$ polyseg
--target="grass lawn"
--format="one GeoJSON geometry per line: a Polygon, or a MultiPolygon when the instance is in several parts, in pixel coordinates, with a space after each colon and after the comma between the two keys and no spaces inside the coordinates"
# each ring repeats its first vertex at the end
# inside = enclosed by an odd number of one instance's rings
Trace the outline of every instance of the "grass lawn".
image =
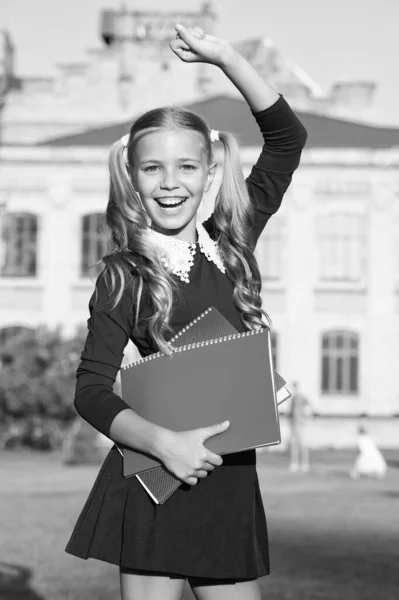
{"type": "MultiPolygon", "coordinates": [[[[308,474],[288,474],[287,458],[279,452],[266,452],[258,455],[258,471],[269,528],[272,566],[272,574],[261,579],[263,598],[273,600],[397,600],[399,596],[399,453],[385,452],[391,465],[387,476],[383,481],[363,480],[351,481],[346,473],[354,458],[354,452],[313,452],[312,471],[308,474]]],[[[95,560],[83,561],[67,555],[63,549],[99,467],[60,467],[58,454],[2,452],[0,461],[0,600],[110,600],[119,598],[119,584],[117,568],[95,560]]],[[[185,600],[192,599],[191,591],[187,590],[185,600]]]]}

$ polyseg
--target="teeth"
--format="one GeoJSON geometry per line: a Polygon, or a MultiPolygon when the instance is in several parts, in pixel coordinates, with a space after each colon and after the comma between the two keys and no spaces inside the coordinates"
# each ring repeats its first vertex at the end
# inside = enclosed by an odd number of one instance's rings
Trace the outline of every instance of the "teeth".
{"type": "Polygon", "coordinates": [[[158,201],[163,204],[171,206],[178,204],[185,200],[185,198],[170,198],[166,199],[158,198],[158,201]]]}

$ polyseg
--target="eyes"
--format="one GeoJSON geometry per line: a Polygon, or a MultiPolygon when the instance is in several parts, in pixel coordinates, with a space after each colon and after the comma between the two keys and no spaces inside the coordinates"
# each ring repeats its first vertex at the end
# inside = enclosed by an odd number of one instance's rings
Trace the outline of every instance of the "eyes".
{"type": "MultiPolygon", "coordinates": [[[[145,168],[142,170],[146,173],[153,173],[157,172],[157,170],[161,168],[159,165],[151,165],[145,168]]],[[[197,167],[193,165],[188,164],[184,164],[180,167],[183,171],[187,172],[191,172],[197,170],[197,167]]]]}

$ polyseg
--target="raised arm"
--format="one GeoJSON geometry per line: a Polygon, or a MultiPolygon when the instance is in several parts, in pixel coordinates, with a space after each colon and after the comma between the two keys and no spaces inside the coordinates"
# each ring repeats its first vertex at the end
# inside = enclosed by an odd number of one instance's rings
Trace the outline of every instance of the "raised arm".
{"type": "Polygon", "coordinates": [[[254,68],[234,49],[228,41],[206,34],[199,28],[189,29],[177,25],[178,39],[171,42],[171,49],[185,62],[204,62],[212,64],[220,68],[240,92],[247,102],[259,126],[264,142],[262,152],[247,181],[248,190],[255,210],[250,242],[253,247],[271,215],[276,212],[291,181],[293,173],[298,166],[302,150],[307,138],[306,130],[282,96],[258,75],[254,68]]]}
{"type": "Polygon", "coordinates": [[[281,94],[276,103],[267,109],[253,114],[259,126],[264,142],[261,153],[249,176],[246,181],[249,193],[254,209],[254,219],[251,231],[251,244],[254,249],[258,239],[271,215],[277,212],[281,204],[284,195],[292,180],[292,176],[299,164],[302,150],[308,137],[305,129],[281,94]]]}
{"type": "Polygon", "coordinates": [[[280,206],[284,195],[291,182],[293,173],[299,164],[301,153],[307,138],[307,132],[286,101],[276,90],[261,78],[250,64],[227,44],[225,57],[220,67],[245,98],[259,126],[264,142],[262,153],[247,180],[247,186],[255,210],[253,226],[251,232],[251,244],[254,248],[259,237],[271,215],[275,213],[280,206]]]}

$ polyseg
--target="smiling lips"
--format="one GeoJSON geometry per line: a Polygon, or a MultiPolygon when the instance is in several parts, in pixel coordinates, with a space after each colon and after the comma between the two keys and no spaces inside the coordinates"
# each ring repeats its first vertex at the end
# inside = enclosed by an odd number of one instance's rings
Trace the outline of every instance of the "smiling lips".
{"type": "Polygon", "coordinates": [[[187,197],[176,196],[170,197],[159,197],[155,198],[155,199],[160,206],[165,207],[175,207],[179,205],[183,204],[187,197]]]}

